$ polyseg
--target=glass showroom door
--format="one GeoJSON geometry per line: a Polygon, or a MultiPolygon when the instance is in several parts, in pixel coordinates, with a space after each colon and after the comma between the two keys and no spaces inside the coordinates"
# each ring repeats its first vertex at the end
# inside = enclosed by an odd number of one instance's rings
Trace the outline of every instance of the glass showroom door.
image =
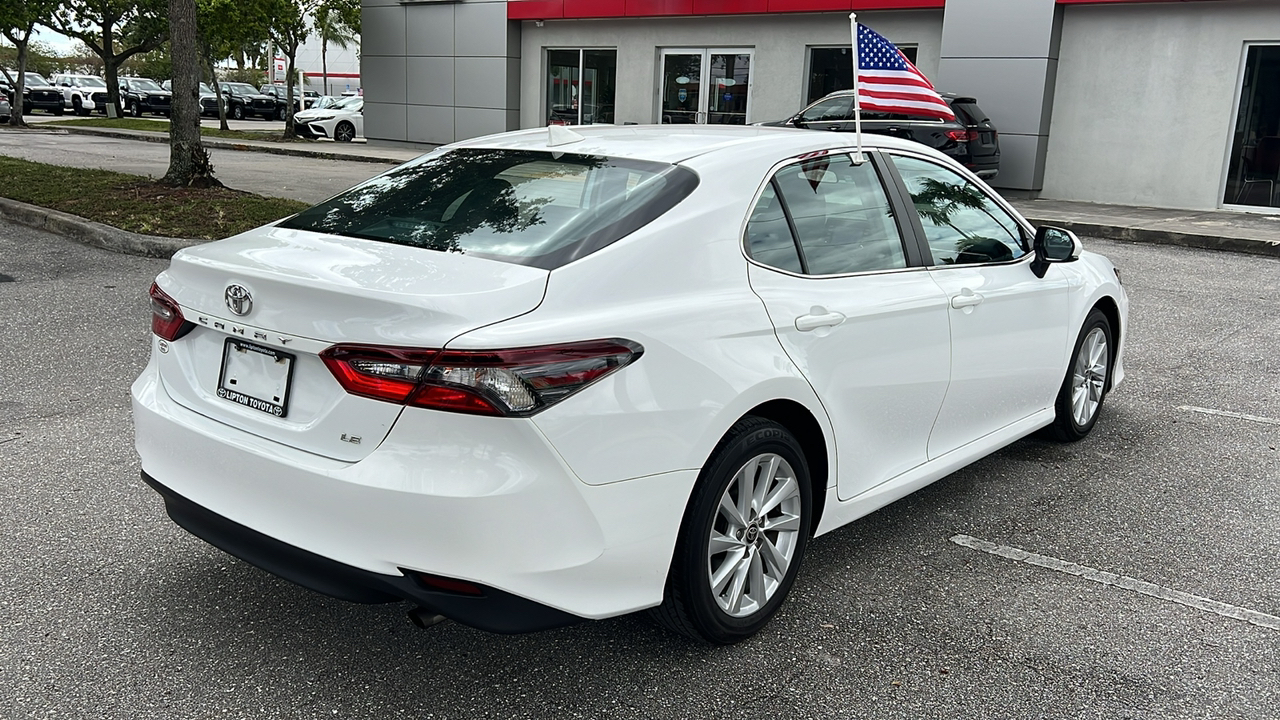
{"type": "Polygon", "coordinates": [[[1243,206],[1252,209],[1263,208],[1280,209],[1280,80],[1280,45],[1255,44],[1248,46],[1241,81],[1238,111],[1227,169],[1223,205],[1243,206]]]}
{"type": "Polygon", "coordinates": [[[666,49],[662,55],[660,122],[666,124],[746,124],[748,115],[752,51],[747,49],[666,49]]]}

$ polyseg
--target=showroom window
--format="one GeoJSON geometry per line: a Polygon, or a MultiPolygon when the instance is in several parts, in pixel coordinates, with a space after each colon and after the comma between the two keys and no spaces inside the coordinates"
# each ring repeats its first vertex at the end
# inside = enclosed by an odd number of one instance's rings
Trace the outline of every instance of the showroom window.
{"type": "Polygon", "coordinates": [[[616,82],[617,50],[612,49],[547,49],[546,106],[548,124],[572,125],[614,122],[614,102],[616,82]]]}
{"type": "Polygon", "coordinates": [[[1229,205],[1280,208],[1280,146],[1280,45],[1250,45],[1247,49],[1241,82],[1241,91],[1228,168],[1223,203],[1229,205]]]}
{"type": "MultiPolygon", "coordinates": [[[[808,93],[806,103],[811,103],[832,92],[852,88],[853,79],[851,48],[848,46],[838,47],[813,47],[809,48],[808,75],[808,93]]],[[[914,64],[917,57],[917,47],[913,45],[897,45],[903,54],[914,64]]]]}

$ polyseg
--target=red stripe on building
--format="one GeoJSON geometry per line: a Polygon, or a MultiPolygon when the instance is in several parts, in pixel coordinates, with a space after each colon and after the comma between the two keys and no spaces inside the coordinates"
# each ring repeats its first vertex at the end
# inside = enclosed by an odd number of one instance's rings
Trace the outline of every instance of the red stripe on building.
{"type": "Polygon", "coordinates": [[[921,9],[942,9],[946,0],[508,0],[507,5],[508,18],[515,20],[538,20],[568,18],[652,17],[854,11],[921,9]]]}

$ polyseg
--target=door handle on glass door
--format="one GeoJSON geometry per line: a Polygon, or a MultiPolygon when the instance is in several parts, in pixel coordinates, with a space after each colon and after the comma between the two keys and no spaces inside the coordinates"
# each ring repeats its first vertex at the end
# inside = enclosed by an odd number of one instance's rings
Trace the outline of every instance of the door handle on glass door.
{"type": "Polygon", "coordinates": [[[838,312],[823,312],[822,308],[814,308],[811,314],[801,316],[795,320],[795,325],[796,329],[802,332],[808,332],[824,327],[829,327],[838,325],[846,319],[846,316],[838,312]]]}
{"type": "Polygon", "coordinates": [[[985,299],[981,294],[975,293],[971,288],[963,288],[958,295],[951,297],[951,306],[956,309],[970,308],[979,304],[985,299]]]}

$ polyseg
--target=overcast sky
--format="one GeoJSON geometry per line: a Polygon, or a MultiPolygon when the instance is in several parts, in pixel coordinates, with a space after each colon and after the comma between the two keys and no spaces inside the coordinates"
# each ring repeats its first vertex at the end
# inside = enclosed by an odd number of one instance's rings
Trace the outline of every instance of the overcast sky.
{"type": "Polygon", "coordinates": [[[73,50],[76,41],[66,36],[46,28],[38,28],[34,35],[34,39],[49,45],[60,54],[67,54],[73,50]]]}

